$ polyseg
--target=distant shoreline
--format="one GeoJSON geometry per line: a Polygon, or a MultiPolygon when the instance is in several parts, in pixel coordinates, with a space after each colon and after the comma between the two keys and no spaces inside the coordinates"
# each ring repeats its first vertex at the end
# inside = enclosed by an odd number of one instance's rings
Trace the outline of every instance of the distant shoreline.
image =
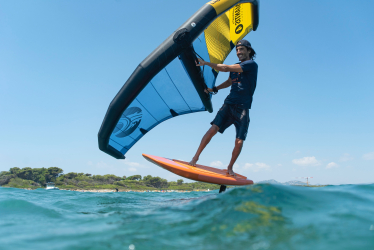
{"type": "MultiPolygon", "coordinates": [[[[201,189],[197,190],[170,190],[166,189],[158,190],[135,190],[119,189],[118,191],[111,189],[86,189],[88,190],[80,189],[66,189],[62,188],[58,190],[81,192],[104,193],[115,192],[142,192],[140,193],[147,192],[160,192],[164,193],[165,192],[178,192],[182,193],[187,192],[208,192],[213,190],[215,189],[209,190],[205,190],[201,189]]],[[[29,188],[28,188],[8,187],[2,187],[5,188],[14,188],[26,190],[31,190],[29,191],[40,189],[46,189],[44,188],[35,188],[37,189],[29,188]]],[[[50,190],[53,191],[55,190],[50,190]]]]}
{"type": "Polygon", "coordinates": [[[98,190],[108,190],[103,192],[114,192],[109,190],[118,190],[125,191],[129,190],[134,191],[150,191],[165,190],[186,191],[209,190],[219,189],[220,185],[201,182],[197,182],[185,183],[182,178],[175,181],[168,181],[160,177],[156,177],[149,175],[145,176],[137,175],[120,177],[112,174],[100,175],[93,175],[89,173],[78,173],[72,172],[65,174],[63,173],[63,169],[57,167],[43,168],[21,168],[15,167],[8,170],[10,171],[0,171],[0,186],[31,189],[41,188],[46,187],[47,183],[53,182],[55,186],[62,190],[81,190],[81,192],[85,192],[89,190],[94,190],[90,192],[100,192],[98,190]]]}

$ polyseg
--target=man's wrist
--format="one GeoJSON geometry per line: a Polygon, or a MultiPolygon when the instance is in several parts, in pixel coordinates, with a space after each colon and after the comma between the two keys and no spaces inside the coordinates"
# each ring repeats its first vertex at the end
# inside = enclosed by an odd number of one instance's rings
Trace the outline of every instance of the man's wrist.
{"type": "Polygon", "coordinates": [[[206,65],[212,68],[216,68],[217,64],[216,64],[209,62],[205,62],[205,66],[206,65]]]}

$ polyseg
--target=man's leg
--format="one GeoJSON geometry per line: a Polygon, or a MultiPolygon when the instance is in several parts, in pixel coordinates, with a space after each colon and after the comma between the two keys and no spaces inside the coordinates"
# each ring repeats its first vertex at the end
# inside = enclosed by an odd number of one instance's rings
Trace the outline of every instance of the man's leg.
{"type": "Polygon", "coordinates": [[[232,157],[230,162],[228,166],[228,174],[231,175],[236,176],[232,169],[234,164],[236,161],[242,149],[244,140],[243,140],[236,138],[235,142],[235,146],[233,151],[232,153],[232,157]]]}
{"type": "Polygon", "coordinates": [[[249,122],[250,122],[249,115],[249,111],[250,110],[246,109],[237,108],[234,113],[233,113],[236,118],[236,120],[234,124],[236,128],[236,133],[235,146],[233,151],[231,160],[228,166],[228,170],[227,171],[229,175],[236,176],[236,175],[233,171],[233,166],[237,159],[242,149],[244,141],[246,138],[248,130],[249,122]]]}
{"type": "Polygon", "coordinates": [[[203,137],[200,144],[198,149],[195,155],[189,163],[189,165],[194,166],[196,165],[196,163],[199,159],[199,157],[203,150],[210,141],[213,136],[218,132],[219,128],[218,126],[213,124],[203,137]]]}

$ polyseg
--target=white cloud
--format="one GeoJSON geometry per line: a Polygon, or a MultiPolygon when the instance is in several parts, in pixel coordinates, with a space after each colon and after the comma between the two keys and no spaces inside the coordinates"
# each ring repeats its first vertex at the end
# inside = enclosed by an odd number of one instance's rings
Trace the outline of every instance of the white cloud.
{"type": "Polygon", "coordinates": [[[340,161],[343,162],[349,161],[354,159],[350,154],[346,153],[344,154],[342,154],[344,155],[340,157],[340,161]]]}
{"type": "Polygon", "coordinates": [[[258,162],[254,164],[250,163],[246,163],[243,167],[243,169],[247,169],[253,171],[253,172],[257,172],[265,170],[265,171],[269,171],[271,168],[270,166],[264,163],[258,162]]]}
{"type": "Polygon", "coordinates": [[[374,152],[371,152],[363,155],[363,159],[368,160],[373,160],[374,158],[374,152]]]}
{"type": "Polygon", "coordinates": [[[122,162],[126,165],[129,166],[128,171],[133,172],[137,171],[139,167],[140,168],[146,168],[145,166],[137,162],[133,162],[129,161],[126,159],[122,162]]]}
{"type": "Polygon", "coordinates": [[[223,167],[223,163],[219,161],[214,161],[210,163],[210,166],[213,167],[223,167]]]}
{"type": "Polygon", "coordinates": [[[326,168],[329,169],[333,168],[337,168],[340,166],[334,162],[331,162],[327,164],[326,168]]]}
{"type": "Polygon", "coordinates": [[[243,166],[243,169],[249,169],[253,167],[254,165],[255,164],[247,163],[243,166]]]}
{"type": "Polygon", "coordinates": [[[96,168],[103,169],[113,168],[111,167],[113,166],[110,166],[106,163],[102,161],[97,163],[96,164],[96,168]]]}
{"type": "Polygon", "coordinates": [[[139,167],[140,165],[140,163],[127,161],[125,158],[125,161],[123,161],[125,165],[127,165],[131,167],[139,167]]]}
{"type": "Polygon", "coordinates": [[[316,166],[320,165],[320,162],[313,156],[311,157],[305,157],[298,159],[296,159],[292,160],[293,163],[300,166],[316,166]]]}

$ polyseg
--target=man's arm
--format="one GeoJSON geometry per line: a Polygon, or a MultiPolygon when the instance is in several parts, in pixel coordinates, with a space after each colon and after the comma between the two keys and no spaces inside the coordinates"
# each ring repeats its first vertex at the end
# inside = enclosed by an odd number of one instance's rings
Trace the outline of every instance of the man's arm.
{"type": "MultiPolygon", "coordinates": [[[[227,80],[218,86],[217,85],[217,90],[223,89],[231,86],[232,85],[232,81],[230,77],[229,76],[228,80],[227,80]]],[[[209,88],[204,91],[207,93],[213,92],[213,89],[209,88]]]]}
{"type": "Polygon", "coordinates": [[[226,88],[231,86],[232,85],[232,81],[230,77],[229,76],[228,80],[227,80],[218,86],[217,87],[218,90],[226,88]]]}
{"type": "Polygon", "coordinates": [[[238,73],[244,72],[239,64],[230,65],[220,64],[216,64],[208,62],[205,61],[199,58],[198,59],[198,63],[197,61],[196,66],[202,66],[206,65],[217,70],[217,71],[226,72],[240,72],[238,73]]]}

